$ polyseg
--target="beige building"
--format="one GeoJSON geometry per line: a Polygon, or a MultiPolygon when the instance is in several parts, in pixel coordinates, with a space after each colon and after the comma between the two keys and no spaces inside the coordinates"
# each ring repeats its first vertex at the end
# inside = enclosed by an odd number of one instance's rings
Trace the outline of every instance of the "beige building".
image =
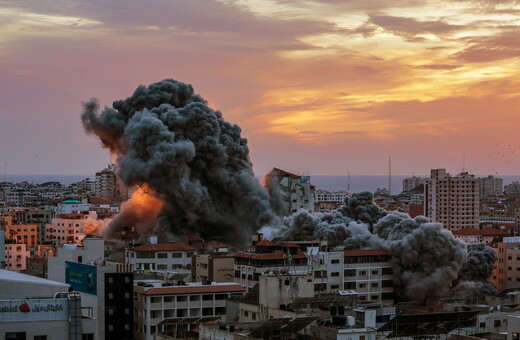
{"type": "Polygon", "coordinates": [[[234,256],[229,254],[223,254],[216,253],[212,254],[206,254],[194,255],[192,258],[192,281],[197,282],[209,281],[216,282],[234,282],[234,256]]]}
{"type": "Polygon", "coordinates": [[[463,228],[479,228],[479,179],[466,172],[453,177],[443,169],[431,169],[431,177],[426,179],[425,188],[425,215],[433,222],[443,223],[444,227],[450,230],[457,230],[463,228]]]}
{"type": "Polygon", "coordinates": [[[127,195],[115,172],[115,165],[109,165],[105,170],[95,173],[95,196],[103,199],[119,201],[127,197],[127,195]]]}
{"type": "Polygon", "coordinates": [[[4,247],[5,265],[5,269],[19,272],[27,269],[27,260],[30,256],[30,253],[27,249],[26,245],[22,243],[15,243],[6,239],[4,247]]]}
{"type": "Polygon", "coordinates": [[[358,301],[363,302],[375,302],[389,304],[393,304],[394,300],[393,273],[391,261],[392,254],[385,250],[348,250],[344,252],[344,290],[354,290],[358,295],[358,301]]]}
{"type": "Polygon", "coordinates": [[[51,224],[47,224],[46,227],[45,240],[52,243],[55,247],[65,244],[80,244],[85,236],[84,228],[85,220],[89,219],[92,220],[97,218],[96,212],[90,212],[87,214],[79,213],[65,214],[61,214],[54,218],[52,220],[51,224]]]}
{"type": "Polygon", "coordinates": [[[516,288],[520,288],[520,237],[504,237],[503,242],[499,242],[498,246],[495,250],[498,256],[495,270],[493,271],[491,279],[489,281],[494,284],[499,292],[506,289],[516,288]]]}
{"type": "Polygon", "coordinates": [[[24,243],[29,248],[35,248],[38,244],[38,235],[39,231],[38,225],[34,224],[13,224],[11,225],[7,225],[5,229],[6,233],[6,239],[15,241],[17,243],[24,243]]]}

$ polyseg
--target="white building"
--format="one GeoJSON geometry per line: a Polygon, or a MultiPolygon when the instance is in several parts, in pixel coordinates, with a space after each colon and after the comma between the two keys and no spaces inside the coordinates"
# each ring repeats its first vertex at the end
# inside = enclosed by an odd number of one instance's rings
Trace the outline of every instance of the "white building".
{"type": "MultiPolygon", "coordinates": [[[[177,327],[177,322],[187,317],[220,317],[221,321],[225,321],[226,311],[226,301],[232,296],[243,295],[244,289],[241,285],[233,283],[212,283],[208,285],[197,283],[178,286],[164,286],[162,281],[153,281],[147,280],[134,286],[134,300],[135,339],[146,340],[153,340],[157,331],[166,334],[172,334],[182,330],[177,327]]],[[[191,331],[192,329],[184,329],[181,331],[191,331]]],[[[198,325],[192,324],[192,328],[198,325]]]]}
{"type": "Polygon", "coordinates": [[[429,218],[433,222],[443,223],[444,227],[450,230],[456,230],[470,227],[479,228],[479,179],[465,172],[453,177],[443,169],[432,169],[430,178],[426,179],[425,190],[425,216],[429,218]]]}
{"type": "Polygon", "coordinates": [[[419,177],[413,176],[410,178],[405,178],[403,181],[403,191],[405,192],[413,190],[415,188],[420,185],[425,183],[425,179],[419,177]]]}
{"type": "Polygon", "coordinates": [[[345,200],[350,197],[349,193],[345,191],[342,191],[330,192],[326,190],[318,190],[315,192],[314,199],[315,203],[327,202],[338,203],[345,203],[345,200]]]}
{"type": "Polygon", "coordinates": [[[133,315],[132,311],[133,303],[133,274],[130,266],[105,260],[105,240],[98,238],[85,238],[82,246],[67,244],[58,249],[57,256],[48,258],[48,278],[56,281],[70,284],[73,289],[81,294],[82,322],[83,332],[90,339],[94,340],[113,339],[128,340],[133,339],[133,315]]]}
{"type": "Polygon", "coordinates": [[[82,340],[81,327],[81,315],[80,306],[81,302],[79,294],[68,292],[69,285],[41,278],[0,269],[0,339],[14,339],[61,340],[65,339],[82,340]]]}
{"type": "Polygon", "coordinates": [[[90,210],[91,204],[87,203],[83,203],[82,201],[71,199],[66,199],[56,205],[56,215],[65,214],[70,214],[83,212],[87,212],[90,210]]]}
{"type": "Polygon", "coordinates": [[[164,271],[169,270],[184,269],[191,270],[192,255],[196,254],[197,249],[187,244],[181,243],[160,243],[156,244],[150,243],[134,247],[130,252],[130,256],[127,262],[133,265],[136,270],[164,271]]]}

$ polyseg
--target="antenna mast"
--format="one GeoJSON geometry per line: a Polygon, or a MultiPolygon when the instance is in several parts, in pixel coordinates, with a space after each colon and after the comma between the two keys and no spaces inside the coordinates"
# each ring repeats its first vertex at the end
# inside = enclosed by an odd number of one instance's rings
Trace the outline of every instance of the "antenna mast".
{"type": "Polygon", "coordinates": [[[388,181],[389,195],[391,195],[391,190],[392,192],[391,185],[391,151],[389,151],[389,176],[388,181]]]}

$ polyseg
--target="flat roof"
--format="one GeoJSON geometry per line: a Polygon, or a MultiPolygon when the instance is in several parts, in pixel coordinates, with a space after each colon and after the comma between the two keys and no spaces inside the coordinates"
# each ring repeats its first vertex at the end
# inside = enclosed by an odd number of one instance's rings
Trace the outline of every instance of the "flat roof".
{"type": "Polygon", "coordinates": [[[210,285],[183,286],[171,286],[152,288],[143,292],[143,294],[148,295],[168,295],[191,294],[218,293],[223,293],[244,292],[245,288],[239,284],[214,284],[210,285]]]}
{"type": "Polygon", "coordinates": [[[0,282],[9,282],[26,283],[42,285],[55,286],[67,288],[69,287],[69,284],[62,283],[38,277],[20,273],[13,271],[2,269],[0,269],[0,282]]]}

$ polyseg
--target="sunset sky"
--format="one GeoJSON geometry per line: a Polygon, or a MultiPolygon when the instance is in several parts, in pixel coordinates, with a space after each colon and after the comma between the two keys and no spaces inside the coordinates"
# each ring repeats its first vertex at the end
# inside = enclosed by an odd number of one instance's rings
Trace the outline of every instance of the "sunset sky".
{"type": "Polygon", "coordinates": [[[480,175],[520,174],[520,1],[325,0],[319,1],[281,0],[151,0],[147,1],[81,0],[0,1],[0,166],[6,165],[9,174],[91,174],[104,168],[109,161],[108,154],[95,137],[84,133],[80,121],[81,103],[95,96],[103,106],[131,95],[136,86],[171,78],[188,83],[230,122],[238,124],[248,142],[255,173],[260,176],[273,167],[312,174],[387,174],[389,152],[394,174],[428,174],[431,168],[445,168],[452,173],[461,172],[465,157],[465,170],[480,175]]]}

